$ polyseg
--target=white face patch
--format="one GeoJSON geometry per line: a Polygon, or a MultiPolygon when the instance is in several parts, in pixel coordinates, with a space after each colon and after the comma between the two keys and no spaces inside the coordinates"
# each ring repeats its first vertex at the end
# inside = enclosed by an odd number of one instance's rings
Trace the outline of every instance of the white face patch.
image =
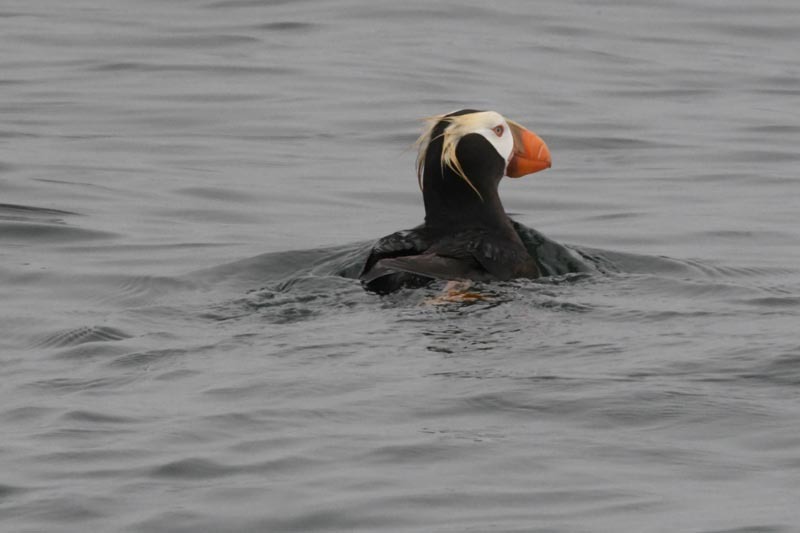
{"type": "Polygon", "coordinates": [[[513,154],[514,148],[514,142],[512,133],[506,120],[500,114],[493,111],[489,111],[468,115],[475,118],[475,129],[469,133],[476,133],[482,135],[494,147],[497,152],[505,161],[507,166],[513,154]]]}

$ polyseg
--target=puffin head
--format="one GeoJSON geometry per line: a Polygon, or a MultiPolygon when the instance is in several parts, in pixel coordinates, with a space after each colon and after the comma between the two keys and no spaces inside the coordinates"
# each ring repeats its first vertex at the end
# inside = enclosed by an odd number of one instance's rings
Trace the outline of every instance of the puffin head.
{"type": "Polygon", "coordinates": [[[481,205],[496,210],[498,206],[502,209],[497,193],[498,184],[503,176],[516,178],[551,167],[551,156],[548,148],[541,138],[517,123],[507,119],[497,112],[466,109],[428,119],[428,126],[418,141],[419,151],[417,162],[418,179],[426,203],[426,217],[439,215],[443,211],[449,212],[468,210],[472,212],[483,210],[481,205]]]}

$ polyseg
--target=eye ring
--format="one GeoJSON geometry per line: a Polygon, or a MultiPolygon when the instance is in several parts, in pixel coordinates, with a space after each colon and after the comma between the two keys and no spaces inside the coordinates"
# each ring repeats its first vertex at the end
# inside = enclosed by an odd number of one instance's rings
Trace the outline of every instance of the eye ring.
{"type": "Polygon", "coordinates": [[[499,137],[501,137],[502,136],[504,132],[504,128],[503,125],[498,125],[493,128],[493,132],[499,137]]]}

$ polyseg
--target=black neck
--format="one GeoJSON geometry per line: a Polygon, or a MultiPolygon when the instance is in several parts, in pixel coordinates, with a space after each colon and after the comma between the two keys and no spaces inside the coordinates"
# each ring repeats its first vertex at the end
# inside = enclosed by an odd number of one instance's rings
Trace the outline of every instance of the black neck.
{"type": "Polygon", "coordinates": [[[423,180],[423,194],[426,213],[425,221],[427,227],[455,230],[466,229],[478,227],[487,229],[508,230],[511,225],[498,194],[498,186],[505,169],[505,162],[483,136],[474,134],[463,137],[457,146],[456,155],[464,171],[474,188],[451,168],[441,164],[441,140],[437,139],[431,142],[426,157],[423,180]]]}
{"type": "Polygon", "coordinates": [[[496,182],[490,187],[477,187],[480,195],[449,167],[445,167],[443,173],[440,168],[432,169],[425,168],[424,184],[425,224],[430,227],[462,228],[479,227],[509,226],[508,218],[498,194],[496,182]],[[446,186],[434,186],[435,181],[448,183],[446,186]]]}

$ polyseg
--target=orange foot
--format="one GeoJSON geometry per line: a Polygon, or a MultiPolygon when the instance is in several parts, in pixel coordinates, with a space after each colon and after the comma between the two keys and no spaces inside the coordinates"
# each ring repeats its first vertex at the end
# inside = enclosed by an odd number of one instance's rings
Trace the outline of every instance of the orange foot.
{"type": "Polygon", "coordinates": [[[472,284],[470,281],[449,281],[445,287],[441,295],[427,300],[424,302],[429,305],[442,305],[450,303],[471,303],[479,301],[483,301],[489,299],[488,297],[479,293],[468,291],[472,284]]]}

